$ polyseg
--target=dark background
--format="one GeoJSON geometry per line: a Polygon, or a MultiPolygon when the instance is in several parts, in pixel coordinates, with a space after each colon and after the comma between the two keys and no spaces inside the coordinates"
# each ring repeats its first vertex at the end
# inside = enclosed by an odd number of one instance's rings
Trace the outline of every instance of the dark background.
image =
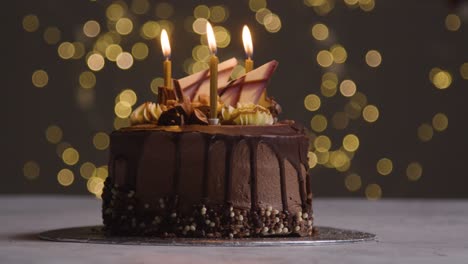
{"type": "MultiPolygon", "coordinates": [[[[360,146],[348,171],[340,172],[319,165],[312,169],[313,179],[313,190],[316,196],[353,196],[364,197],[367,184],[378,184],[382,190],[382,197],[468,197],[468,138],[466,122],[468,90],[468,80],[463,79],[459,70],[462,64],[468,62],[468,3],[463,1],[456,5],[444,0],[410,1],[402,0],[377,0],[374,10],[368,12],[347,6],[343,0],[329,1],[335,6],[327,15],[321,15],[302,1],[267,1],[269,9],[281,18],[282,26],[278,33],[270,33],[255,20],[255,13],[249,9],[249,1],[238,1],[165,1],[174,6],[174,13],[169,19],[175,26],[171,37],[175,78],[185,76],[182,66],[184,60],[191,57],[192,48],[201,42],[198,34],[184,30],[184,18],[193,15],[193,9],[198,5],[224,5],[229,11],[229,18],[221,24],[231,32],[231,43],[227,48],[219,49],[219,58],[226,59],[234,56],[241,60],[244,56],[240,35],[243,24],[249,24],[254,38],[255,60],[257,67],[273,58],[281,63],[267,91],[283,106],[283,119],[296,119],[309,126],[311,118],[318,113],[325,115],[329,121],[329,125],[323,133],[332,139],[334,149],[339,148],[343,135],[355,133],[360,138],[360,146]],[[316,112],[305,110],[303,98],[312,93],[319,95],[322,75],[329,71],[336,71],[340,81],[349,78],[357,84],[358,90],[366,95],[369,103],[377,106],[381,113],[377,122],[370,124],[361,119],[351,121],[346,130],[336,130],[330,125],[330,119],[335,112],[342,111],[347,99],[338,93],[330,98],[321,97],[323,106],[316,112]],[[335,44],[344,45],[349,56],[344,64],[321,68],[315,57],[320,50],[328,49],[335,44]],[[449,121],[448,130],[436,132],[429,142],[420,142],[416,131],[423,122],[430,124],[433,116],[439,112],[446,114],[449,121]],[[436,89],[429,79],[429,72],[436,67],[449,71],[453,79],[450,86],[443,90],[436,89]],[[319,22],[328,25],[330,36],[327,41],[316,41],[311,34],[311,26],[319,22]],[[405,173],[407,165],[415,160],[423,166],[423,173],[419,181],[409,181],[405,173]],[[376,68],[369,67],[364,59],[367,50],[377,49],[382,56],[382,64],[376,68]],[[393,161],[393,172],[386,177],[376,171],[376,162],[385,156],[393,161]],[[361,176],[362,187],[352,193],[345,187],[344,180],[352,172],[361,176]],[[462,26],[456,31],[449,31],[445,25],[446,16],[452,13],[460,17],[462,26]]],[[[135,61],[131,69],[123,71],[107,60],[104,69],[95,73],[98,82],[92,90],[94,102],[88,109],[81,108],[76,99],[79,91],[78,74],[88,69],[84,57],[77,60],[63,60],[57,54],[57,46],[64,41],[84,41],[87,53],[92,48],[91,41],[82,35],[82,25],[91,18],[101,23],[101,33],[107,31],[105,11],[112,1],[100,1],[18,0],[3,10],[7,19],[2,28],[2,70],[1,107],[4,115],[2,129],[2,174],[0,193],[87,193],[86,180],[80,176],[79,167],[86,160],[100,166],[106,163],[107,151],[95,150],[91,139],[96,132],[113,130],[115,96],[123,89],[132,88],[138,95],[138,103],[156,99],[150,89],[151,79],[161,76],[163,60],[157,40],[144,40],[137,32],[146,20],[160,20],[153,12],[159,1],[150,1],[150,10],[144,15],[125,14],[132,18],[135,33],[122,39],[122,46],[127,52],[135,41],[143,41],[150,47],[149,56],[143,61],[135,61]],[[56,152],[56,146],[46,141],[45,130],[50,125],[58,125],[64,132],[63,138],[80,152],[80,161],[74,166],[66,166],[56,152]],[[36,69],[45,69],[50,77],[46,87],[39,89],[32,85],[31,76],[36,69]],[[52,46],[44,42],[43,33],[47,26],[59,27],[62,39],[52,46]],[[69,168],[76,174],[72,186],[64,187],[57,182],[57,172],[64,168],[69,168]],[[26,32],[22,26],[23,17],[29,14],[36,14],[41,22],[36,32],[26,32]],[[31,180],[23,175],[23,164],[32,160],[40,166],[39,176],[31,180]]],[[[132,1],[124,1],[130,6],[132,1]]]]}

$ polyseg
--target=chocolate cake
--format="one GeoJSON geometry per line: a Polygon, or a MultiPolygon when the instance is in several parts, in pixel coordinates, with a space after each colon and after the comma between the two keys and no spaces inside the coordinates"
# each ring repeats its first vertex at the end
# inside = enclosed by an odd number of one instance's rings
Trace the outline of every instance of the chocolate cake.
{"type": "MultiPolygon", "coordinates": [[[[132,114],[132,126],[115,131],[111,135],[109,170],[103,193],[103,218],[106,232],[111,235],[136,235],[170,237],[191,237],[236,238],[266,236],[309,236],[313,234],[312,195],[307,157],[309,140],[303,127],[292,121],[278,122],[276,114],[281,110],[272,99],[266,99],[271,104],[266,106],[237,102],[236,107],[221,104],[220,125],[206,125],[207,110],[201,95],[195,103],[194,98],[161,104],[145,103],[132,114]]],[[[180,89],[176,94],[182,94],[183,89],[178,82],[174,84],[180,89]]],[[[229,91],[229,85],[223,91],[229,91]]]]}

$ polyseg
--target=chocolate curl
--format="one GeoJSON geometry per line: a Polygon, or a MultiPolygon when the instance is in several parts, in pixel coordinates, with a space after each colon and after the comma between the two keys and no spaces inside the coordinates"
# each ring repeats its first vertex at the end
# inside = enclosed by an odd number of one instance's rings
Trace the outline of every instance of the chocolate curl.
{"type": "Polygon", "coordinates": [[[166,87],[159,86],[158,89],[158,103],[161,105],[166,105],[168,104],[168,100],[175,100],[176,98],[175,93],[174,95],[174,90],[166,87]]]}
{"type": "MultiPolygon", "coordinates": [[[[176,99],[179,103],[183,103],[185,99],[182,89],[178,80],[173,80],[174,94],[176,99]]],[[[190,102],[190,97],[189,100],[190,102]]]]}

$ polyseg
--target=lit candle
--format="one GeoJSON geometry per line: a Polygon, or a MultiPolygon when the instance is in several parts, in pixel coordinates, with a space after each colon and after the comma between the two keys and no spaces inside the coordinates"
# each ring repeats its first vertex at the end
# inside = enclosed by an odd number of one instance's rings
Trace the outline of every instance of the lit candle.
{"type": "Polygon", "coordinates": [[[216,55],[217,49],[215,37],[211,24],[207,21],[206,29],[208,44],[211,54],[209,65],[210,67],[210,120],[210,124],[217,124],[218,121],[217,116],[217,100],[218,78],[218,65],[219,61],[216,55]]]}
{"type": "Polygon", "coordinates": [[[253,51],[253,46],[251,34],[249,29],[245,24],[243,28],[242,35],[243,43],[245,52],[247,57],[245,61],[245,72],[247,73],[253,70],[254,63],[252,59],[253,51]]]}
{"type": "Polygon", "coordinates": [[[171,76],[172,70],[170,58],[171,53],[171,49],[167,32],[164,28],[161,33],[161,45],[163,54],[165,58],[163,65],[164,82],[164,86],[169,89],[172,89],[172,78],[171,76]]]}

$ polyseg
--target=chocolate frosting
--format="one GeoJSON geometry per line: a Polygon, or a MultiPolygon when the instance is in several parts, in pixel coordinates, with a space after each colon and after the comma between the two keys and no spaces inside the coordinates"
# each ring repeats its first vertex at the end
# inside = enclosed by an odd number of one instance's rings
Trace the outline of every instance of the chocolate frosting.
{"type": "Polygon", "coordinates": [[[280,209],[287,214],[294,214],[299,211],[311,214],[311,196],[307,157],[308,140],[303,127],[290,121],[268,126],[212,126],[200,125],[178,126],[159,126],[148,124],[129,127],[113,132],[111,137],[110,177],[114,184],[122,185],[135,190],[135,196],[140,202],[152,205],[160,198],[167,196],[175,211],[186,215],[190,213],[194,206],[201,203],[213,206],[231,206],[235,208],[256,212],[270,206],[280,209]]]}

